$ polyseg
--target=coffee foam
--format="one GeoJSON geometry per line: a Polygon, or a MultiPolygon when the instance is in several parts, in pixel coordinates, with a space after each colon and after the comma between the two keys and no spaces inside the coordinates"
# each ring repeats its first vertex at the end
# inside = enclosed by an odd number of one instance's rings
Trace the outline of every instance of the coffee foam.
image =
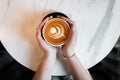
{"type": "Polygon", "coordinates": [[[65,43],[66,42],[69,35],[70,28],[67,22],[59,18],[56,18],[49,20],[45,25],[43,29],[43,36],[47,42],[53,45],[60,45],[65,43]]]}

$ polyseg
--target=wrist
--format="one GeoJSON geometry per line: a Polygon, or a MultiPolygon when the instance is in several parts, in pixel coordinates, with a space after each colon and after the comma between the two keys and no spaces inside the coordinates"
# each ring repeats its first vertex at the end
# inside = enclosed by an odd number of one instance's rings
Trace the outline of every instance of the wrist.
{"type": "Polygon", "coordinates": [[[75,53],[70,56],[63,56],[65,60],[66,59],[70,59],[74,57],[75,55],[75,53]]]}
{"type": "Polygon", "coordinates": [[[56,53],[47,53],[47,52],[43,54],[43,56],[42,60],[46,61],[47,60],[52,60],[52,61],[56,59],[56,53]]]}
{"type": "Polygon", "coordinates": [[[76,54],[73,52],[63,52],[63,57],[69,58],[70,57],[76,54]]]}
{"type": "Polygon", "coordinates": [[[63,51],[63,56],[68,57],[70,57],[75,54],[73,51],[63,51]]]}

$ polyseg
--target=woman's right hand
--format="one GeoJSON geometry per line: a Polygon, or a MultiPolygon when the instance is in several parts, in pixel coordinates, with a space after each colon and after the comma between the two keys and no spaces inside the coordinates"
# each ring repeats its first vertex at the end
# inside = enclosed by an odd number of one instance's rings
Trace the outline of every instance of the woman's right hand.
{"type": "Polygon", "coordinates": [[[75,51],[76,39],[75,26],[73,21],[68,18],[62,17],[60,17],[70,24],[71,28],[70,33],[68,39],[69,40],[65,43],[66,44],[62,46],[63,54],[65,57],[70,57],[75,54],[75,51]]]}

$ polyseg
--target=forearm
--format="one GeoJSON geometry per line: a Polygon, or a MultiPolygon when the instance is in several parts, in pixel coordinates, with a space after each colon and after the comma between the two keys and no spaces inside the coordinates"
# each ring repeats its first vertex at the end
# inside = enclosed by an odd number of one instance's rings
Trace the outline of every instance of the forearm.
{"type": "Polygon", "coordinates": [[[38,70],[37,70],[35,75],[33,79],[34,80],[51,80],[51,77],[54,64],[56,59],[55,56],[46,56],[48,57],[44,57],[44,59],[42,59],[40,66],[39,64],[38,70]]]}
{"type": "Polygon", "coordinates": [[[75,80],[92,80],[91,76],[90,75],[87,71],[82,65],[78,59],[76,55],[73,56],[73,57],[66,59],[66,61],[71,70],[73,76],[75,80]]]}

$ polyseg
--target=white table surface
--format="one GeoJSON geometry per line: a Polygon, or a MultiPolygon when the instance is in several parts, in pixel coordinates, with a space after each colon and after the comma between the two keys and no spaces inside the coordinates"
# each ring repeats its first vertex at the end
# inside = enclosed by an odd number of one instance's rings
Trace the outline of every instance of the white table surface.
{"type": "MultiPolygon", "coordinates": [[[[120,9],[119,4],[120,6],[120,0],[0,0],[0,39],[5,47],[11,55],[14,58],[20,63],[25,66],[35,71],[37,68],[39,64],[41,59],[42,51],[39,47],[37,41],[35,37],[36,29],[40,22],[43,17],[48,13],[52,11],[58,11],[64,13],[68,16],[75,22],[77,29],[77,42],[76,49],[75,51],[81,62],[86,69],[87,69],[93,66],[102,60],[111,50],[115,44],[117,40],[120,35],[120,9]]],[[[67,70],[65,67],[66,65],[62,58],[60,56],[62,55],[58,55],[58,59],[57,60],[54,68],[53,75],[62,75],[66,74],[67,70]]]]}

